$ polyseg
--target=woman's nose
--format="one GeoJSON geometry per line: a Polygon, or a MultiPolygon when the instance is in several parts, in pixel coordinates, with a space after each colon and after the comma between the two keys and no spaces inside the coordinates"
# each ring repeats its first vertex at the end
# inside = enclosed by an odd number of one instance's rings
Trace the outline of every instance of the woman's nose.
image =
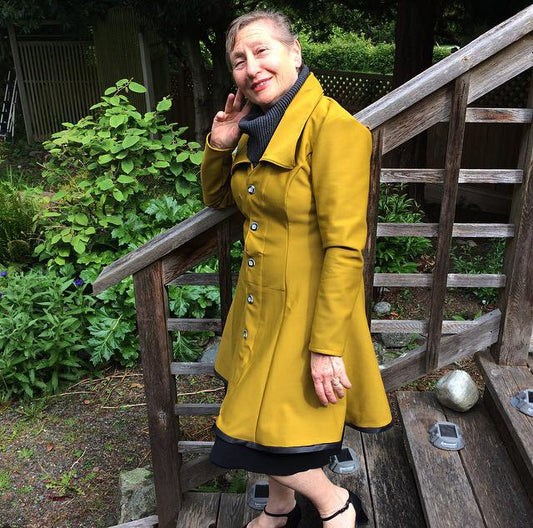
{"type": "Polygon", "coordinates": [[[251,57],[247,59],[247,75],[251,78],[255,77],[257,73],[260,70],[260,66],[258,61],[255,57],[251,57]]]}

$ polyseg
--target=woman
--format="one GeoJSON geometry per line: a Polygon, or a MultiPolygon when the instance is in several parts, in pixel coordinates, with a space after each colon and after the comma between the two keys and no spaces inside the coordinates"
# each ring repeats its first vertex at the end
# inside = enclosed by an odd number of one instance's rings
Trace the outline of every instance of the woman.
{"type": "Polygon", "coordinates": [[[351,528],[366,520],[357,495],[329,481],[322,468],[341,447],[345,423],[363,432],[374,433],[390,428],[392,417],[366,321],[363,280],[363,250],[365,245],[371,139],[370,131],[324,93],[317,79],[302,62],[301,47],[285,16],[275,12],[255,11],[235,19],[227,31],[226,52],[238,93],[228,95],[224,110],[217,113],[207,137],[201,173],[204,203],[217,209],[235,204],[244,214],[244,253],[235,294],[220,342],[215,371],[226,383],[226,394],[215,426],[216,438],[211,455],[212,464],[269,474],[269,502],[261,515],[248,524],[248,528],[296,527],[301,516],[294,491],[306,495],[316,507],[326,528],[351,528]]]}

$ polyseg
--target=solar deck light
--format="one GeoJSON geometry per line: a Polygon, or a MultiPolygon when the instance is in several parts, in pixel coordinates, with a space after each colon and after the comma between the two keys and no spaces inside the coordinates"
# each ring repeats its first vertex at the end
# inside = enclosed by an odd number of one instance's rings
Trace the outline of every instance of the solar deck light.
{"type": "Polygon", "coordinates": [[[437,422],[428,429],[430,436],[429,440],[434,446],[444,450],[461,450],[465,445],[462,436],[462,429],[452,422],[442,421],[444,422],[437,422]]]}
{"type": "Polygon", "coordinates": [[[267,505],[269,494],[269,489],[268,482],[264,481],[260,481],[253,484],[249,489],[248,504],[252,509],[258,510],[262,510],[267,505]]]}
{"type": "Polygon", "coordinates": [[[521,412],[529,416],[533,416],[533,389],[524,389],[521,390],[511,398],[511,404],[521,412]]]}
{"type": "Polygon", "coordinates": [[[348,474],[356,472],[359,469],[360,465],[356,454],[351,447],[347,447],[342,449],[338,454],[332,455],[330,459],[329,468],[334,472],[340,474],[348,474]]]}

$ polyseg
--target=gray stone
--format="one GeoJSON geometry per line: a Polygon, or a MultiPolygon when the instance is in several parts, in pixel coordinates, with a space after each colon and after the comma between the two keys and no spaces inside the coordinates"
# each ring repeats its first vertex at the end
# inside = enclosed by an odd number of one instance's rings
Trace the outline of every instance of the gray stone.
{"type": "Polygon", "coordinates": [[[390,303],[384,301],[380,301],[374,305],[374,312],[380,315],[389,314],[392,308],[390,303]]]}
{"type": "Polygon", "coordinates": [[[413,333],[391,332],[389,333],[381,333],[380,336],[383,343],[387,348],[400,348],[408,345],[412,339],[413,333]]]}
{"type": "Polygon", "coordinates": [[[156,507],[155,488],[153,478],[153,473],[149,467],[139,468],[129,471],[124,471],[120,473],[119,482],[120,492],[119,496],[120,500],[119,507],[119,524],[143,518],[152,515],[156,513],[156,507]]]}
{"type": "Polygon", "coordinates": [[[469,373],[463,370],[453,370],[441,377],[436,384],[435,391],[438,401],[443,405],[447,407],[460,412],[464,412],[468,410],[476,404],[479,398],[479,392],[476,384],[469,374],[469,373]]]}
{"type": "Polygon", "coordinates": [[[378,364],[380,364],[380,365],[384,363],[386,358],[385,356],[386,350],[385,348],[381,343],[377,342],[373,342],[375,354],[376,354],[378,360],[378,364]]]}
{"type": "Polygon", "coordinates": [[[217,355],[221,336],[215,336],[214,340],[207,346],[198,362],[207,363],[214,363],[217,355]]]}

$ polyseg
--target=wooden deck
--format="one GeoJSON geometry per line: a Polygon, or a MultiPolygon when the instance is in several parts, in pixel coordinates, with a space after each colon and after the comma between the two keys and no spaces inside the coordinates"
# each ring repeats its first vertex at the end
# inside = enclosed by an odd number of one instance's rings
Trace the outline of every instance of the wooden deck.
{"type": "MultiPolygon", "coordinates": [[[[475,357],[485,380],[485,394],[474,407],[465,413],[456,412],[440,405],[433,392],[399,391],[392,394],[394,409],[398,410],[394,427],[378,435],[362,434],[350,428],[345,432],[345,444],[355,449],[362,467],[356,474],[341,477],[325,469],[332,480],[359,493],[369,519],[368,528],[531,528],[533,517],[533,420],[510,406],[509,398],[519,390],[533,386],[533,375],[530,367],[496,365],[487,349],[475,357]],[[440,420],[452,421],[462,428],[466,446],[461,451],[446,451],[435,448],[428,442],[428,427],[440,420]]],[[[246,506],[245,494],[187,492],[177,528],[239,528],[260,513],[246,506]]],[[[304,512],[300,528],[323,528],[316,511],[304,497],[297,496],[304,512]]],[[[155,526],[158,517],[153,517],[120,526],[126,528],[155,526]]],[[[265,479],[264,475],[250,474],[248,484],[265,479]]]]}

